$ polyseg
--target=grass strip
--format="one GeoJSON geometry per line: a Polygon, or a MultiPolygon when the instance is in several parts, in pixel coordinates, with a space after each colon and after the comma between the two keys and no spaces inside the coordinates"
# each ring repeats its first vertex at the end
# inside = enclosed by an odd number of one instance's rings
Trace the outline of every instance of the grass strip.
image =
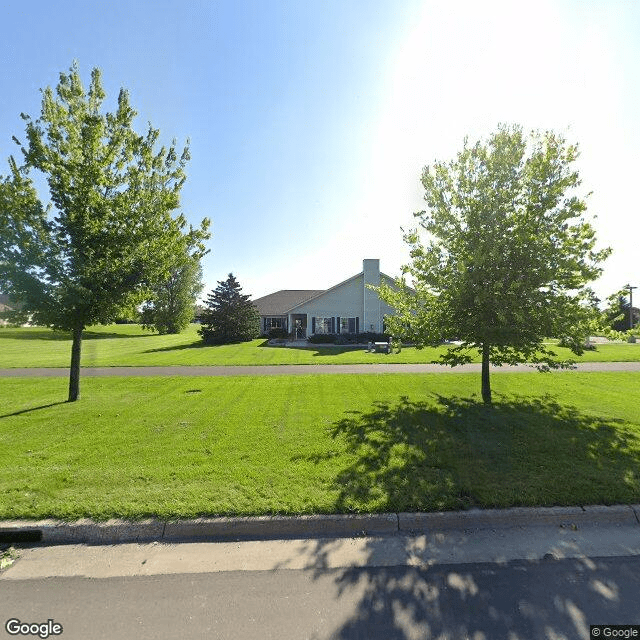
{"type": "MultiPolygon", "coordinates": [[[[81,363],[83,367],[106,366],[240,365],[314,364],[429,363],[445,352],[445,347],[424,349],[404,348],[399,354],[369,353],[363,348],[314,346],[290,348],[268,346],[265,338],[234,345],[206,346],[198,336],[196,325],[192,325],[181,334],[162,336],[143,331],[139,325],[110,325],[89,328],[85,333],[81,363]]],[[[0,328],[0,368],[29,367],[69,367],[72,340],[68,334],[35,327],[15,328],[0,328]]],[[[554,347],[561,359],[574,358],[579,362],[601,361],[606,362],[640,361],[640,344],[611,343],[598,345],[595,351],[589,351],[577,359],[567,348],[554,347]]],[[[476,362],[480,361],[477,353],[473,353],[476,362]]]]}

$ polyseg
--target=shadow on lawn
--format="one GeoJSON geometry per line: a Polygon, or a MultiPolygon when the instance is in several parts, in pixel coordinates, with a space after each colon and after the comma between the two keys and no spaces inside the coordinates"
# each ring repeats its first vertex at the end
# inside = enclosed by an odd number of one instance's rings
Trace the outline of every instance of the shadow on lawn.
{"type": "MultiPolygon", "coordinates": [[[[308,347],[307,350],[314,350],[313,357],[331,356],[340,355],[346,353],[358,352],[367,353],[366,347],[359,345],[352,346],[344,346],[320,347],[321,348],[313,347],[308,347]]],[[[383,356],[387,354],[379,354],[383,356]]]]}
{"type": "Polygon", "coordinates": [[[193,342],[186,344],[181,344],[157,348],[145,350],[144,353],[155,353],[176,351],[180,350],[197,349],[205,347],[212,346],[206,344],[201,340],[197,340],[193,342]]]}
{"type": "Polygon", "coordinates": [[[277,345],[279,344],[270,345],[267,340],[258,346],[274,349],[284,349],[294,351],[303,351],[312,352],[314,357],[317,356],[331,356],[340,355],[348,352],[361,351],[366,352],[366,347],[362,345],[353,345],[335,346],[337,345],[323,346],[315,345],[311,343],[306,343],[301,345],[285,344],[277,345]]]}
{"type": "MultiPolygon", "coordinates": [[[[45,328],[20,332],[19,337],[10,331],[0,331],[0,341],[4,338],[13,339],[25,340],[29,341],[33,340],[44,341],[67,341],[71,344],[72,338],[71,332],[61,331],[56,331],[45,328]]],[[[94,340],[118,338],[130,338],[153,337],[154,334],[146,333],[127,334],[114,332],[104,332],[85,330],[83,333],[83,341],[88,340],[94,340]]]]}
{"type": "MultiPolygon", "coordinates": [[[[461,508],[490,503],[492,494],[496,503],[562,504],[637,501],[640,487],[640,435],[622,421],[591,416],[550,396],[538,398],[497,395],[494,407],[485,407],[473,399],[434,395],[430,401],[412,401],[403,396],[396,402],[376,402],[370,410],[349,412],[331,427],[334,439],[345,441],[354,461],[340,472],[334,484],[340,495],[335,510],[345,512],[368,502],[382,511],[461,508]]],[[[416,638],[588,638],[590,625],[605,619],[621,620],[620,624],[637,624],[638,563],[635,558],[590,558],[588,544],[571,540],[576,557],[556,560],[517,560],[496,563],[438,564],[431,550],[441,536],[446,543],[446,534],[431,532],[424,536],[367,537],[360,542],[318,538],[304,541],[298,553],[312,579],[328,583],[334,600],[348,602],[348,616],[325,621],[334,640],[410,640],[416,638]],[[360,566],[341,568],[342,553],[353,546],[361,546],[360,566]],[[415,566],[389,558],[399,548],[415,566]]],[[[478,546],[475,532],[461,531],[449,545],[458,551],[478,546]]],[[[329,456],[310,457],[319,464],[329,456]]],[[[287,560],[276,568],[288,569],[287,560]]]]}
{"type": "MultiPolygon", "coordinates": [[[[402,396],[397,403],[377,402],[368,412],[350,411],[332,427],[332,437],[345,441],[353,461],[334,479],[338,495],[335,506],[336,512],[367,511],[421,511],[462,509],[478,506],[486,507],[629,503],[637,500],[640,493],[640,435],[625,427],[623,421],[588,415],[574,407],[561,404],[551,396],[540,398],[500,396],[491,407],[485,407],[473,399],[436,396],[432,402],[414,401],[402,396]]],[[[325,457],[316,455],[313,461],[321,462],[325,457]]]]}
{"type": "Polygon", "coordinates": [[[2,415],[0,415],[0,419],[16,416],[48,408],[56,406],[63,404],[66,404],[66,401],[61,401],[30,408],[25,409],[2,415]]]}
{"type": "MultiPolygon", "coordinates": [[[[146,350],[144,353],[168,352],[182,350],[206,348],[212,348],[226,346],[231,346],[244,343],[232,343],[225,345],[214,345],[205,343],[201,338],[191,343],[170,346],[146,350]]],[[[261,343],[253,346],[262,347],[270,346],[267,340],[265,340],[261,343]]]]}

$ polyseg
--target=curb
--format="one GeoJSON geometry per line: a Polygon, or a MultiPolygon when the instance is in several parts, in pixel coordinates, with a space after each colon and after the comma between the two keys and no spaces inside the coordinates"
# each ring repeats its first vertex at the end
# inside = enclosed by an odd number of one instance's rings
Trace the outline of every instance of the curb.
{"type": "Polygon", "coordinates": [[[431,530],[468,529],[493,529],[528,526],[557,526],[564,527],[596,525],[640,525],[640,506],[619,505],[615,506],[557,507],[494,509],[485,510],[475,509],[459,512],[425,513],[413,513],[399,514],[399,531],[410,532],[427,532],[431,530]]]}
{"type": "Polygon", "coordinates": [[[624,526],[640,526],[640,504],[634,505],[492,509],[486,510],[477,509],[453,512],[287,516],[226,517],[170,521],[148,519],[134,522],[115,519],[99,523],[88,519],[70,522],[52,520],[30,521],[0,521],[0,542],[41,542],[49,544],[110,544],[151,541],[179,542],[200,540],[221,541],[309,538],[314,537],[343,537],[421,534],[443,531],[501,529],[529,526],[548,526],[571,527],[607,525],[624,526]]]}

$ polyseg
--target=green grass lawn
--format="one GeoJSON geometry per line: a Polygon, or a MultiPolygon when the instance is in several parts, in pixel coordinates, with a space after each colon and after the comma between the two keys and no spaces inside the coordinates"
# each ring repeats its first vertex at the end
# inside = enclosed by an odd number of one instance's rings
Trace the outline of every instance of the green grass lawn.
{"type": "Polygon", "coordinates": [[[85,378],[81,401],[65,404],[66,380],[49,378],[0,378],[0,518],[194,517],[199,515],[382,512],[516,506],[640,503],[640,373],[571,373],[494,375],[494,408],[478,405],[478,374],[410,374],[216,377],[85,378]]]}
{"type": "MultiPolygon", "coordinates": [[[[197,333],[197,325],[191,325],[183,334],[163,336],[143,331],[139,325],[111,325],[94,327],[85,332],[82,354],[82,366],[238,365],[311,364],[404,363],[420,363],[431,362],[444,352],[444,348],[419,350],[407,347],[399,354],[368,353],[363,348],[327,347],[288,348],[267,346],[265,339],[235,345],[205,346],[197,333]]],[[[41,328],[6,328],[0,328],[0,368],[23,367],[69,367],[71,344],[69,335],[41,328]]],[[[640,344],[621,344],[598,345],[597,350],[584,353],[577,361],[640,361],[640,344]]],[[[568,349],[556,348],[558,354],[563,358],[573,357],[568,349]]]]}

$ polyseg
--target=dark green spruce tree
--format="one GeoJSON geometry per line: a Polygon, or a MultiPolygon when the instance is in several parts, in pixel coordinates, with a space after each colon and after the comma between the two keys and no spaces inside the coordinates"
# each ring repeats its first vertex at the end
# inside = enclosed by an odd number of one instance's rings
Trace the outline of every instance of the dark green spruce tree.
{"type": "Polygon", "coordinates": [[[226,281],[218,281],[218,286],[208,295],[206,303],[207,307],[201,317],[202,327],[199,332],[205,343],[214,345],[235,343],[249,341],[259,336],[259,314],[249,295],[242,294],[240,285],[231,272],[226,281]]]}

